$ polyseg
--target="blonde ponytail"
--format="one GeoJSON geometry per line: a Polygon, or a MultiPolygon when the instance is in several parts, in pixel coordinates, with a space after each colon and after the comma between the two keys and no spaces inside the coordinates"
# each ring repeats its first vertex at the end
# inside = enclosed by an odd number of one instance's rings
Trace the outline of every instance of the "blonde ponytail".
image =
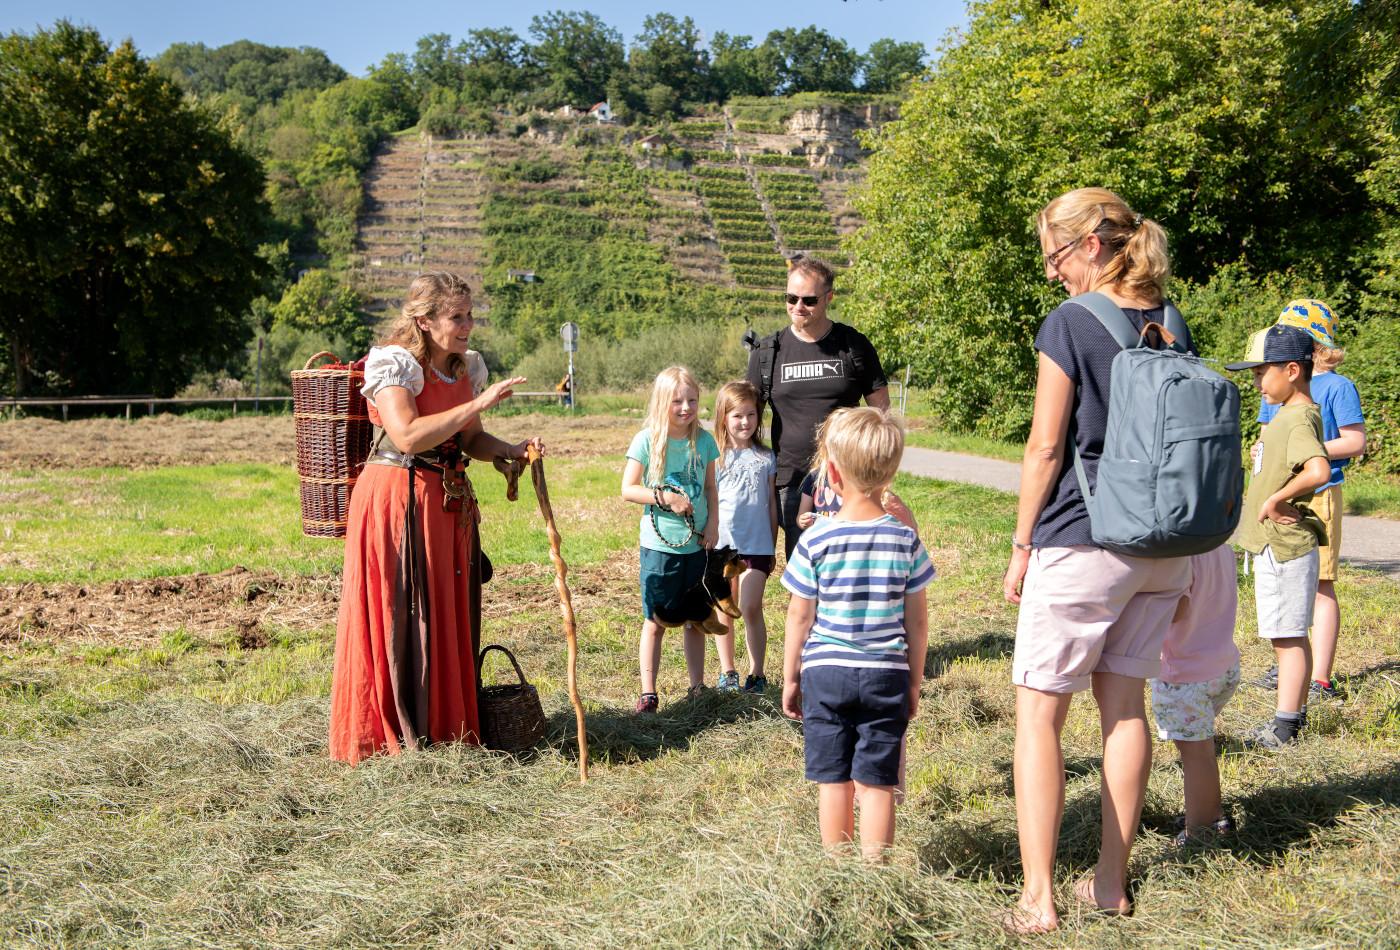
{"type": "Polygon", "coordinates": [[[1058,243],[1083,239],[1093,232],[1114,256],[1103,268],[1102,277],[1124,296],[1163,301],[1170,276],[1170,259],[1166,233],[1158,223],[1132,211],[1123,199],[1108,189],[1094,187],[1073,190],[1054,199],[1037,215],[1036,226],[1039,233],[1054,233],[1058,243]]]}

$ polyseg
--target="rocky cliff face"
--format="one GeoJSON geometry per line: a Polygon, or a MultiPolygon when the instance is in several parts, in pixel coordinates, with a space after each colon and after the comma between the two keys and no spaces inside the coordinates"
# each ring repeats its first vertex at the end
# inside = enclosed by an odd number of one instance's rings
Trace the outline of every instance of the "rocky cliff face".
{"type": "Polygon", "coordinates": [[[858,163],[870,153],[859,145],[856,135],[859,131],[876,126],[895,117],[896,111],[893,107],[872,105],[849,107],[828,106],[796,111],[788,120],[787,129],[788,135],[801,139],[801,153],[806,155],[810,164],[815,167],[840,167],[858,163]]]}

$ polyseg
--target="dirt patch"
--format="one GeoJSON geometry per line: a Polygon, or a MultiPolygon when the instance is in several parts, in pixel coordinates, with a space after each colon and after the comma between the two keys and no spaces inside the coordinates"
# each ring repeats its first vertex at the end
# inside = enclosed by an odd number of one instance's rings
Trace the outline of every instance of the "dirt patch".
{"type": "MultiPolygon", "coordinates": [[[[294,465],[296,456],[292,416],[249,416],[213,421],[163,414],[129,421],[108,418],[67,421],[31,418],[0,422],[0,467],[7,469],[38,469],[104,467],[137,468],[241,462],[294,465]]],[[[543,438],[551,457],[578,457],[605,454],[622,455],[632,434],[640,427],[640,419],[600,416],[566,417],[534,413],[489,418],[487,429],[510,440],[536,434],[543,438]]]]}
{"type": "Polygon", "coordinates": [[[243,648],[257,648],[271,643],[268,626],[310,628],[334,622],[340,590],[338,575],[284,577],[270,572],[251,572],[238,567],[216,574],[198,574],[134,580],[125,579],[102,584],[28,584],[0,586],[0,641],[61,639],[69,641],[126,644],[142,644],[156,641],[178,629],[203,638],[220,639],[233,632],[243,648]]]}
{"type": "MultiPolygon", "coordinates": [[[[340,600],[339,575],[286,576],[236,567],[217,574],[197,574],[91,584],[28,584],[0,586],[0,643],[61,640],[71,642],[136,646],[151,644],[178,630],[213,641],[235,640],[243,650],[269,646],[276,628],[313,629],[334,624],[340,600]]],[[[504,621],[524,611],[557,607],[553,568],[544,564],[500,567],[483,595],[483,623],[504,621]]],[[[569,573],[569,581],[576,612],[616,605],[629,583],[635,585],[636,566],[612,565],[569,573]]]]}

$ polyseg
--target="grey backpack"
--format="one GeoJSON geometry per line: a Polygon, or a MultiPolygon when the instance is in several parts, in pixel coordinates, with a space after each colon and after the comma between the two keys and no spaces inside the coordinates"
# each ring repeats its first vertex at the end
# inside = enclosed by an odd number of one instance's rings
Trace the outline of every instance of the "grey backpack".
{"type": "Polygon", "coordinates": [[[1145,344],[1146,328],[1140,334],[1120,308],[1104,295],[1092,292],[1071,298],[1094,315],[1123,350],[1113,358],[1106,432],[1093,493],[1076,445],[1074,459],[1076,475],[1089,513],[1094,544],[1123,554],[1144,557],[1173,557],[1204,553],[1224,543],[1236,528],[1241,514],[1243,485],[1239,392],[1233,384],[1185,350],[1190,331],[1172,303],[1165,304],[1165,349],[1153,349],[1145,344]]]}

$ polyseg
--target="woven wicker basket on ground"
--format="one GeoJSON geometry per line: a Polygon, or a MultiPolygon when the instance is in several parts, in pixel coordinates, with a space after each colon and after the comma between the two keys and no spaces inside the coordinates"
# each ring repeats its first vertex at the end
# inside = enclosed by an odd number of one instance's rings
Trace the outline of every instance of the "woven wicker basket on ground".
{"type": "Polygon", "coordinates": [[[503,646],[489,645],[481,650],[477,664],[478,696],[478,711],[483,744],[492,749],[510,752],[520,752],[534,747],[546,734],[546,721],[536,688],[527,681],[519,664],[511,652],[503,646]],[[519,683],[481,687],[481,671],[486,654],[493,650],[501,651],[510,661],[518,677],[519,683]]]}
{"type": "Polygon", "coordinates": [[[291,373],[303,533],[312,537],[345,537],[350,494],[370,451],[373,429],[361,391],[364,380],[362,367],[340,364],[334,353],[321,352],[311,356],[303,370],[291,373]],[[312,369],[312,363],[329,356],[333,363],[312,369]]]}

